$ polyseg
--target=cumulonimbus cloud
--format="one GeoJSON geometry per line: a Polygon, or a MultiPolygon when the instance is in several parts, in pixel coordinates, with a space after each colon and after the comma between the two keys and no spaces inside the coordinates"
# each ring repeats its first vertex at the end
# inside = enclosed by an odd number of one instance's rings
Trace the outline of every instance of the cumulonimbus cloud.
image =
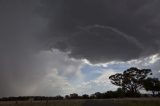
{"type": "Polygon", "coordinates": [[[120,60],[124,61],[134,59],[145,56],[148,56],[152,54],[158,53],[160,49],[159,40],[160,39],[159,34],[159,27],[160,22],[159,13],[159,8],[160,2],[156,0],[151,1],[147,0],[142,0],[140,1],[136,0],[131,2],[126,0],[118,1],[119,0],[114,1],[108,0],[109,1],[102,0],[96,1],[98,0],[92,0],[84,1],[86,0],[76,1],[72,0],[66,1],[65,0],[55,1],[50,0],[42,3],[44,8],[40,8],[46,13],[41,12],[42,16],[44,15],[47,20],[48,20],[49,24],[48,39],[53,39],[52,41],[53,43],[49,45],[51,49],[52,48],[57,48],[63,51],[69,51],[71,52],[70,56],[76,58],[84,58],[94,63],[110,61],[115,60],[120,60]],[[88,32],[86,29],[84,29],[90,27],[88,32]],[[154,22],[156,18],[156,23],[154,22]]]}
{"type": "MultiPolygon", "coordinates": [[[[136,0],[132,1],[124,0],[83,0],[34,0],[0,0],[0,15],[1,13],[0,22],[0,86],[0,92],[2,97],[3,96],[28,95],[33,93],[36,88],[38,93],[39,92],[43,91],[43,83],[49,80],[45,79],[48,72],[48,65],[45,64],[50,60],[38,60],[48,56],[46,54],[50,56],[54,55],[53,61],[53,66],[59,70],[60,76],[54,76],[56,82],[60,81],[62,84],[58,85],[62,87],[66,82],[63,78],[74,74],[74,76],[81,75],[78,67],[82,64],[80,60],[73,61],[68,55],[73,58],[82,59],[86,59],[93,63],[101,63],[116,60],[125,61],[157,53],[159,53],[160,47],[159,27],[160,25],[160,5],[160,1],[156,0],[136,0]],[[56,48],[56,49],[64,52],[58,52],[60,55],[50,53],[46,52],[56,48]],[[45,51],[44,55],[37,57],[40,52],[45,51]],[[38,85],[41,89],[37,89],[38,85]],[[69,66],[69,69],[65,68],[69,66]]],[[[54,94],[61,92],[56,89],[54,94]]],[[[48,95],[51,92],[47,92],[48,95]]]]}

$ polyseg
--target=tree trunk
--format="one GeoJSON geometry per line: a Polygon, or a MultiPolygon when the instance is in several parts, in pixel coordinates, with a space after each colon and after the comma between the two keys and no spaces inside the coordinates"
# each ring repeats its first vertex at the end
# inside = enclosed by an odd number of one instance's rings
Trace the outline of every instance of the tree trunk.
{"type": "Polygon", "coordinates": [[[152,95],[155,96],[155,91],[152,91],[152,95]]]}

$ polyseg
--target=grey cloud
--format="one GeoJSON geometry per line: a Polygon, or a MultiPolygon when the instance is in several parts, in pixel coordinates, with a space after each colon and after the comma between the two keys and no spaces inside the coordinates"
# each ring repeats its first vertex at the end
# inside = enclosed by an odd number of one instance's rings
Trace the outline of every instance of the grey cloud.
{"type": "MultiPolygon", "coordinates": [[[[0,42],[0,96],[13,96],[24,95],[39,94],[44,91],[45,87],[50,88],[50,85],[47,85],[47,75],[51,73],[47,70],[55,69],[59,73],[53,72],[57,76],[52,79],[52,83],[56,86],[53,90],[54,95],[62,91],[56,89],[64,86],[66,82],[65,78],[70,81],[78,77],[80,81],[83,76],[79,70],[82,63],[77,60],[71,59],[65,55],[58,52],[59,55],[55,55],[55,50],[52,57],[52,53],[47,53],[48,57],[44,54],[37,57],[37,54],[41,53],[41,51],[48,51],[54,48],[56,48],[64,52],[68,52],[70,57],[78,58],[84,58],[94,63],[105,62],[115,60],[129,60],[159,52],[160,47],[159,26],[159,6],[160,2],[157,0],[136,0],[132,1],[124,0],[82,0],[77,1],[75,0],[42,0],[41,2],[38,0],[0,0],[0,42]]],[[[52,91],[48,89],[47,95],[52,91]]]]}
{"type": "Polygon", "coordinates": [[[83,75],[80,70],[81,66],[85,63],[81,62],[83,61],[70,59],[66,53],[61,52],[57,50],[52,50],[54,51],[41,51],[41,52],[31,56],[29,56],[26,58],[22,57],[20,60],[17,56],[16,59],[12,58],[13,57],[8,57],[9,60],[7,62],[2,64],[0,73],[1,73],[0,82],[0,91],[1,95],[0,96],[30,96],[35,95],[40,96],[38,95],[47,96],[55,96],[60,94],[62,95],[75,92],[74,86],[73,86],[76,81],[81,82],[79,81],[83,80],[83,75]]]}
{"type": "Polygon", "coordinates": [[[43,8],[40,9],[46,12],[41,12],[41,16],[45,16],[45,19],[48,19],[49,23],[48,39],[52,39],[52,43],[48,44],[49,48],[57,48],[63,51],[69,51],[71,52],[70,56],[77,58],[85,58],[94,63],[110,61],[115,60],[120,60],[124,61],[154,54],[159,52],[160,46],[158,42],[160,38],[159,35],[159,26],[160,22],[159,13],[159,8],[160,2],[157,0],[149,1],[151,0],[140,0],[142,1],[136,0],[133,1],[123,0],[120,1],[116,0],[84,0],[79,1],[71,0],[68,1],[62,0],[55,1],[49,0],[42,2],[43,8]],[[89,25],[91,27],[86,30],[86,29],[89,25]]]}
{"type": "Polygon", "coordinates": [[[0,73],[0,96],[13,96],[25,93],[25,90],[31,88],[32,84],[38,81],[44,73],[43,71],[39,71],[42,69],[37,69],[37,63],[34,56],[35,54],[36,48],[38,47],[37,42],[36,38],[35,40],[36,35],[35,34],[42,28],[38,27],[40,25],[38,20],[37,20],[33,14],[35,3],[30,1],[22,0],[23,1],[17,0],[12,0],[14,1],[6,0],[1,0],[0,3],[0,15],[1,13],[0,22],[0,73]]]}
{"type": "Polygon", "coordinates": [[[130,63],[130,65],[134,65],[133,64],[137,67],[144,68],[148,68],[152,70],[153,76],[154,77],[160,78],[160,65],[159,67],[160,61],[160,55],[156,54],[154,55],[152,55],[152,56],[141,59],[135,61],[135,63],[133,62],[130,63]]]}
{"type": "Polygon", "coordinates": [[[83,64],[84,64],[82,61],[78,60],[70,59],[67,54],[68,53],[64,53],[57,50],[52,50],[54,51],[41,51],[37,56],[38,61],[40,61],[42,62],[39,67],[43,67],[44,68],[43,72],[45,72],[41,78],[39,82],[38,80],[36,85],[35,83],[35,92],[33,92],[33,95],[48,95],[52,96],[61,94],[62,95],[69,93],[73,93],[75,91],[74,86],[74,85],[83,80],[83,75],[80,69],[83,64]]]}
{"type": "Polygon", "coordinates": [[[0,97],[7,96],[21,96],[34,95],[39,95],[43,92],[48,91],[47,93],[43,93],[43,95],[49,96],[49,94],[52,96],[61,92],[62,91],[56,88],[62,87],[62,89],[65,84],[63,77],[70,81],[69,77],[73,75],[73,79],[78,77],[81,73],[74,71],[79,69],[80,62],[69,61],[66,55],[60,53],[59,51],[58,54],[53,54],[56,52],[47,53],[47,56],[44,54],[39,55],[41,52],[46,50],[46,48],[43,48],[45,44],[43,40],[43,36],[46,29],[47,21],[37,15],[36,12],[40,2],[31,0],[1,0],[0,3],[0,15],[1,13],[0,22],[0,78],[0,97]],[[49,74],[56,74],[53,77],[54,82],[48,83],[55,86],[55,88],[53,87],[53,91],[49,90],[50,86],[47,86],[48,82],[47,75],[49,74]],[[53,68],[58,71],[58,75],[53,72],[47,72],[53,69],[53,68]],[[43,85],[47,87],[46,89],[43,89],[43,85]],[[68,66],[72,67],[72,69],[69,69],[68,66]],[[51,68],[50,63],[52,66],[51,68]],[[52,60],[49,59],[52,58],[52,60]]]}

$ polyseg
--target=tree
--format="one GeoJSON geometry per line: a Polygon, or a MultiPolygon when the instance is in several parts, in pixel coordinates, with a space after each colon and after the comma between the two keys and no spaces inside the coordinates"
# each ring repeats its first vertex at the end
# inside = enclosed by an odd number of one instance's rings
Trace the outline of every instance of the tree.
{"type": "Polygon", "coordinates": [[[82,99],[89,99],[89,95],[85,94],[83,96],[82,94],[82,99]]]}
{"type": "Polygon", "coordinates": [[[78,94],[74,93],[72,94],[70,94],[70,98],[73,99],[78,99],[79,98],[78,94]]]}
{"type": "Polygon", "coordinates": [[[65,99],[70,99],[70,96],[69,95],[65,95],[65,99]]]}
{"type": "Polygon", "coordinates": [[[96,99],[100,99],[103,98],[103,94],[99,92],[97,92],[94,94],[96,99]]]}
{"type": "Polygon", "coordinates": [[[61,96],[59,95],[55,97],[56,100],[60,100],[65,99],[61,96]]]}
{"type": "Polygon", "coordinates": [[[153,95],[154,97],[156,92],[158,92],[156,93],[160,92],[160,82],[158,78],[148,78],[144,80],[143,85],[146,91],[151,91],[153,95]]]}
{"type": "Polygon", "coordinates": [[[90,99],[95,99],[95,95],[93,94],[91,94],[90,97],[90,99]]]}
{"type": "Polygon", "coordinates": [[[133,67],[130,68],[126,70],[122,73],[118,73],[114,75],[112,75],[108,78],[110,79],[112,84],[122,87],[122,90],[126,93],[132,94],[130,95],[132,96],[137,96],[134,94],[139,94],[139,88],[140,90],[143,86],[142,81],[143,83],[143,80],[149,75],[147,74],[151,74],[151,70],[149,69],[140,69],[133,67]]]}
{"type": "Polygon", "coordinates": [[[122,88],[118,88],[115,92],[116,92],[116,96],[119,97],[125,97],[125,94],[122,88]]]}
{"type": "Polygon", "coordinates": [[[117,98],[117,95],[115,91],[106,91],[108,92],[104,93],[104,98],[117,98]]]}

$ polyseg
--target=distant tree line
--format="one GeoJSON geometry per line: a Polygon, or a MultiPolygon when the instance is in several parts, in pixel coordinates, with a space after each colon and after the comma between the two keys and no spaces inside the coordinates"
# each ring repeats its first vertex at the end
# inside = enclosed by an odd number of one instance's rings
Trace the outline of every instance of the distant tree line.
{"type": "Polygon", "coordinates": [[[0,101],[34,101],[32,100],[37,101],[50,100],[62,100],[65,98],[62,96],[49,97],[41,96],[20,96],[18,97],[6,97],[0,98],[0,101]]]}
{"type": "Polygon", "coordinates": [[[109,78],[111,81],[111,83],[120,87],[115,91],[108,91],[104,93],[97,92],[93,94],[90,95],[86,94],[79,96],[79,95],[75,93],[68,95],[67,95],[64,97],[59,95],[54,97],[36,96],[29,96],[11,97],[6,97],[0,98],[0,101],[28,101],[32,100],[37,101],[41,101],[46,100],[44,101],[52,100],[77,99],[104,99],[115,98],[132,97],[149,97],[151,96],[156,97],[160,97],[160,80],[157,78],[150,77],[152,76],[152,73],[150,69],[140,69],[133,67],[132,67],[122,72],[124,73],[117,73],[113,75],[112,74],[109,78]],[[150,91],[153,94],[142,93],[141,95],[140,90],[150,91]]]}

